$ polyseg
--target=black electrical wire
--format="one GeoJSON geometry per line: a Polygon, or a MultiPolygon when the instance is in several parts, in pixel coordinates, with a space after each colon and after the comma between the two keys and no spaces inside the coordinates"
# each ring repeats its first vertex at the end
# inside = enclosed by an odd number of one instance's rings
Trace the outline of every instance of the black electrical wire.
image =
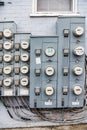
{"type": "MultiPolygon", "coordinates": [[[[30,120],[32,119],[28,118],[29,114],[25,113],[23,113],[25,112],[21,109],[20,104],[17,97],[15,98],[18,104],[19,108],[20,111],[25,115],[27,115],[27,117],[22,117],[25,118],[26,120],[30,120]]],[[[17,110],[18,110],[18,109],[17,108],[17,110]]]]}
{"type": "Polygon", "coordinates": [[[9,110],[2,97],[1,96],[1,100],[7,111],[10,117],[13,119],[13,117],[9,110]]]}
{"type": "Polygon", "coordinates": [[[28,103],[26,99],[28,98],[25,98],[25,101],[23,97],[21,97],[21,100],[26,107],[27,105],[27,109],[33,113],[34,115],[35,113],[35,111],[31,109],[29,105],[28,106],[29,103],[29,101],[28,103]]]}
{"type": "MultiPolygon", "coordinates": [[[[63,109],[63,113],[64,111],[65,113],[68,112],[69,113],[69,117],[64,121],[63,119],[60,120],[54,119],[47,117],[44,115],[43,114],[41,111],[41,109],[35,109],[34,112],[35,113],[40,117],[41,117],[42,120],[49,121],[56,123],[78,123],[82,121],[84,120],[82,119],[87,119],[87,118],[86,114],[85,113],[83,112],[87,110],[87,107],[85,106],[86,107],[78,111],[79,110],[75,109],[73,111],[70,109],[63,109]],[[75,117],[76,115],[74,114],[78,114],[81,113],[80,114],[82,113],[85,114],[85,115],[83,116],[77,115],[81,117],[75,117]],[[71,111],[74,115],[73,114],[71,118],[70,115],[69,111],[71,111]]],[[[24,120],[22,121],[27,121],[27,119],[26,118],[21,116],[18,111],[19,109],[20,111],[19,106],[17,109],[15,105],[14,107],[14,102],[8,97],[9,98],[1,98],[2,103],[3,103],[6,108],[8,113],[11,118],[15,119],[12,114],[9,108],[9,107],[12,108],[12,109],[18,118],[20,117],[20,119],[24,120]]],[[[26,107],[27,106],[30,111],[30,108],[27,104],[27,103],[22,97],[22,102],[25,106],[26,107]]],[[[18,106],[19,104],[20,106],[19,102],[18,100],[18,106]]],[[[20,121],[17,119],[16,119],[16,120],[20,121]]],[[[19,100],[21,99],[17,99],[19,100]]],[[[27,98],[26,99],[27,101],[27,98]]]]}
{"type": "MultiPolygon", "coordinates": [[[[24,120],[24,118],[20,117],[20,114],[19,116],[16,110],[16,106],[15,108],[14,104],[12,104],[12,103],[9,98],[9,96],[7,101],[9,102],[9,105],[12,109],[15,115],[17,116],[19,122],[20,121],[24,120]],[[19,119],[20,119],[20,120],[19,121],[19,119]]],[[[17,120],[17,119],[16,118],[16,120],[17,120]]]]}
{"type": "MultiPolygon", "coordinates": [[[[63,121],[59,120],[52,119],[44,116],[38,109],[36,109],[37,113],[38,115],[39,113],[39,116],[43,119],[47,121],[57,122],[60,123],[64,123],[63,121]]],[[[82,120],[87,118],[87,116],[83,116],[81,117],[80,117],[76,119],[77,118],[71,119],[67,119],[65,123],[67,123],[71,122],[69,123],[75,122],[73,123],[84,121],[82,120]]]]}
{"type": "Polygon", "coordinates": [[[15,113],[19,118],[20,116],[20,119],[22,119],[26,121],[31,121],[31,119],[29,118],[27,118],[20,114],[18,111],[20,109],[19,106],[17,108],[15,107],[13,102],[12,102],[10,98],[9,99],[8,97],[9,101],[13,107],[15,109],[13,109],[15,113]]]}
{"type": "Polygon", "coordinates": [[[20,120],[14,117],[11,111],[12,110],[13,110],[11,105],[8,103],[7,98],[5,99],[5,97],[2,98],[1,96],[1,100],[6,109],[8,113],[11,118],[17,121],[23,121],[21,120],[20,120]],[[6,102],[4,101],[6,100],[6,102]],[[9,107],[10,107],[10,108],[9,109],[9,107]],[[10,111],[10,109],[11,109],[11,110],[10,111]]]}

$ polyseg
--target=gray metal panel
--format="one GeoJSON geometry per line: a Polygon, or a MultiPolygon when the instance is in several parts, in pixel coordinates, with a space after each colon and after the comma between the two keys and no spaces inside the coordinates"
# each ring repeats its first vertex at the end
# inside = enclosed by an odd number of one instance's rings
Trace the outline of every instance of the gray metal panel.
{"type": "Polygon", "coordinates": [[[56,108],[56,96],[57,90],[56,92],[57,78],[57,43],[58,45],[57,41],[57,37],[53,37],[49,36],[47,37],[43,36],[45,37],[31,37],[31,51],[30,58],[31,56],[30,61],[30,107],[33,108],[54,108],[52,107],[56,108]],[[46,48],[48,48],[49,47],[54,47],[55,50],[56,48],[56,53],[54,57],[55,57],[55,61],[52,57],[53,60],[50,63],[49,59],[51,59],[51,56],[50,58],[46,56],[44,52],[46,48]],[[45,71],[46,67],[49,66],[49,65],[54,67],[55,69],[55,73],[54,75],[50,77],[46,76],[45,71]],[[47,87],[50,83],[53,87],[55,91],[53,95],[51,96],[49,96],[45,95],[45,87],[47,87]],[[36,96],[34,92],[36,87],[40,87],[41,92],[39,93],[41,94],[36,96]],[[35,73],[35,68],[39,68],[41,69],[41,73],[40,76],[36,76],[35,73]],[[36,49],[41,49],[41,55],[39,56],[36,55],[35,52],[36,49]],[[40,63],[37,62],[37,58],[39,58],[40,62],[40,63]],[[35,105],[36,103],[36,107],[35,105]],[[47,60],[48,59],[48,62],[47,60]]]}
{"type": "MultiPolygon", "coordinates": [[[[19,46],[20,46],[18,50],[15,50],[15,51],[14,55],[18,55],[17,54],[21,57],[22,54],[24,53],[28,53],[29,54],[29,58],[30,60],[30,35],[32,34],[28,33],[16,33],[15,35],[14,44],[17,44],[18,42],[19,46]],[[25,50],[21,48],[21,42],[23,42],[24,41],[29,43],[29,47],[26,51],[26,48],[25,50]]],[[[16,87],[17,95],[20,96],[29,96],[29,83],[27,86],[23,87],[20,83],[21,78],[26,77],[27,77],[29,82],[30,82],[30,78],[29,80],[30,75],[29,72],[27,74],[23,74],[19,71],[19,73],[18,74],[14,74],[14,80],[17,79],[19,79],[19,85],[16,86],[14,85],[16,87]]],[[[14,68],[17,67],[19,67],[19,69],[24,65],[27,65],[29,69],[30,72],[30,61],[28,60],[27,62],[22,62],[20,58],[19,61],[20,62],[14,62],[14,68]]]]}
{"type": "Polygon", "coordinates": [[[63,49],[65,48],[69,48],[69,43],[70,37],[68,36],[69,37],[64,37],[63,34],[63,30],[65,29],[69,29],[70,31],[70,20],[69,18],[65,18],[59,17],[57,23],[57,35],[59,36],[59,40],[58,53],[58,81],[57,96],[57,106],[58,108],[65,107],[68,107],[69,93],[66,94],[68,95],[63,95],[63,90],[62,92],[63,86],[65,86],[69,87],[69,74],[68,72],[68,76],[64,76],[63,73],[63,69],[64,67],[68,67],[69,69],[69,56],[65,57],[64,58],[63,49]],[[64,102],[64,106],[63,105],[62,103],[64,102]]]}
{"type": "Polygon", "coordinates": [[[59,50],[60,50],[58,54],[59,58],[58,59],[58,68],[59,66],[58,71],[59,76],[58,78],[59,82],[58,80],[58,86],[62,86],[61,89],[58,89],[59,91],[58,95],[60,100],[57,99],[59,104],[58,108],[59,107],[82,107],[83,106],[84,98],[84,93],[82,93],[81,97],[79,94],[79,100],[81,101],[78,106],[72,105],[70,106],[70,102],[73,102],[73,96],[75,99],[76,95],[71,94],[73,93],[71,87],[72,85],[71,84],[75,84],[77,83],[78,85],[81,80],[83,83],[82,87],[84,91],[85,75],[85,67],[84,62],[85,64],[85,59],[84,55],[79,57],[74,55],[73,52],[74,48],[78,46],[83,46],[81,47],[85,48],[85,34],[84,34],[80,37],[76,37],[73,35],[73,31],[76,27],[80,26],[84,28],[85,31],[85,24],[84,20],[85,18],[84,17],[66,17],[62,18],[64,17],[60,17],[58,18],[57,27],[57,33],[59,37],[59,50]],[[82,67],[84,71],[82,75],[80,76],[75,76],[73,72],[73,67],[77,65],[82,67]],[[62,67],[65,67],[63,66],[68,67],[69,67],[69,71],[68,76],[63,76],[62,69],[62,67]],[[64,57],[63,54],[62,50],[65,48],[69,48],[69,57],[64,57]],[[67,95],[63,95],[62,90],[63,85],[68,87],[68,93],[67,95]],[[63,30],[65,29],[69,29],[69,35],[68,37],[64,37],[63,34],[63,30]],[[62,102],[64,103],[64,106],[61,106],[62,102]],[[79,40],[79,43],[77,43],[77,40],[79,40]],[[61,80],[62,78],[63,82],[61,80]],[[80,19],[80,18],[81,18],[81,22],[80,19]],[[82,100],[83,97],[83,102],[82,100]],[[72,83],[71,82],[72,80],[72,83]]]}

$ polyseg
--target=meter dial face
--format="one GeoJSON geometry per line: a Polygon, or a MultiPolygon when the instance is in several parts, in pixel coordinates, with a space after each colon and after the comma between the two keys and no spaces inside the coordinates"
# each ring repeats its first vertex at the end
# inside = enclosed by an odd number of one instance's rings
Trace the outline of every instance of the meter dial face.
{"type": "Polygon", "coordinates": [[[50,85],[46,87],[45,92],[46,95],[51,96],[54,94],[54,90],[52,86],[50,86],[50,85]]]}
{"type": "Polygon", "coordinates": [[[10,62],[12,59],[12,55],[10,54],[4,54],[3,60],[6,62],[10,62]]]}
{"type": "Polygon", "coordinates": [[[11,30],[9,29],[4,29],[4,30],[3,34],[5,38],[11,38],[13,34],[11,30]]]}
{"type": "Polygon", "coordinates": [[[9,78],[4,79],[3,83],[5,87],[7,87],[11,86],[12,82],[12,78],[8,77],[9,78]]]}
{"type": "Polygon", "coordinates": [[[75,95],[80,95],[82,92],[82,88],[78,85],[76,85],[73,90],[75,95]]]}
{"type": "Polygon", "coordinates": [[[52,66],[48,66],[45,70],[45,72],[47,76],[51,76],[54,75],[55,71],[53,67],[52,66]]]}
{"type": "Polygon", "coordinates": [[[74,74],[78,76],[83,74],[83,68],[79,66],[75,66],[73,70],[74,74]]]}
{"type": "Polygon", "coordinates": [[[21,55],[21,61],[26,62],[29,60],[29,54],[28,53],[24,53],[22,54],[21,55]]]}
{"type": "Polygon", "coordinates": [[[46,56],[51,57],[55,55],[55,49],[53,47],[50,47],[46,48],[45,52],[46,56]]]}
{"type": "Polygon", "coordinates": [[[28,85],[29,82],[27,77],[22,77],[24,78],[21,78],[20,82],[21,86],[25,86],[24,87],[28,85]]]}
{"type": "Polygon", "coordinates": [[[27,74],[29,70],[28,66],[27,65],[23,65],[20,69],[21,73],[23,74],[27,74]]]}
{"type": "Polygon", "coordinates": [[[84,31],[83,27],[77,27],[74,31],[74,35],[77,37],[81,36],[82,34],[83,36],[84,31]]]}
{"type": "Polygon", "coordinates": [[[80,56],[84,55],[84,48],[81,46],[77,47],[74,49],[74,54],[78,56],[80,56]]]}
{"type": "Polygon", "coordinates": [[[26,41],[22,41],[21,44],[21,48],[25,50],[29,48],[29,43],[26,41]]]}
{"type": "Polygon", "coordinates": [[[6,50],[8,50],[12,49],[12,43],[8,41],[7,41],[3,44],[3,48],[6,50]]]}
{"type": "Polygon", "coordinates": [[[4,74],[10,74],[12,72],[12,68],[10,65],[5,67],[4,68],[3,70],[4,74]]]}

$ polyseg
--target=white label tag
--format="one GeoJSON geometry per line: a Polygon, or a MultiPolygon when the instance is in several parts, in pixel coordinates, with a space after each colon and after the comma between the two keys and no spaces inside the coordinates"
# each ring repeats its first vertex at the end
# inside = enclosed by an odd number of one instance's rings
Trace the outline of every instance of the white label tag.
{"type": "Polygon", "coordinates": [[[48,101],[44,103],[46,104],[44,105],[52,105],[52,101],[48,101]]]}
{"type": "Polygon", "coordinates": [[[20,91],[20,95],[26,95],[24,96],[29,95],[29,90],[27,88],[23,89],[21,87],[20,91]]]}
{"type": "Polygon", "coordinates": [[[13,90],[11,89],[7,89],[9,90],[5,89],[4,92],[4,96],[13,96],[13,90]]]}
{"type": "Polygon", "coordinates": [[[72,102],[72,104],[73,106],[78,105],[79,105],[79,102],[72,102]]]}
{"type": "Polygon", "coordinates": [[[36,64],[41,64],[41,60],[39,56],[37,59],[36,57],[36,64]]]}

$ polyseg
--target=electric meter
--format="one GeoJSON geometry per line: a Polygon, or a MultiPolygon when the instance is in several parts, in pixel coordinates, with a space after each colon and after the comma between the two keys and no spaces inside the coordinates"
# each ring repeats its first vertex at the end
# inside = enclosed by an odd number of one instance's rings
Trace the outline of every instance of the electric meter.
{"type": "Polygon", "coordinates": [[[75,95],[80,95],[82,92],[82,88],[78,85],[76,85],[73,90],[75,95]]]}
{"type": "Polygon", "coordinates": [[[22,54],[21,55],[21,61],[26,62],[29,60],[29,54],[28,53],[24,53],[22,54]]]}
{"type": "Polygon", "coordinates": [[[4,57],[3,58],[5,62],[9,62],[13,59],[12,58],[11,54],[4,54],[4,57]]]}
{"type": "Polygon", "coordinates": [[[24,87],[28,85],[29,82],[27,77],[22,77],[24,78],[21,78],[20,82],[21,86],[25,86],[24,87]]]}
{"type": "Polygon", "coordinates": [[[9,29],[4,29],[4,30],[3,34],[5,38],[11,38],[13,34],[11,30],[9,29]]]}
{"type": "Polygon", "coordinates": [[[25,50],[29,48],[29,43],[26,41],[22,41],[21,44],[21,48],[25,50]]]}
{"type": "Polygon", "coordinates": [[[74,74],[78,76],[81,75],[82,75],[83,71],[83,68],[79,66],[75,66],[73,70],[74,74]]]}
{"type": "Polygon", "coordinates": [[[52,47],[48,47],[45,51],[46,56],[51,57],[55,55],[55,49],[52,47]]]}
{"type": "Polygon", "coordinates": [[[22,66],[20,70],[22,74],[24,74],[28,73],[29,69],[30,68],[26,65],[25,65],[23,66],[22,66]]]}
{"type": "Polygon", "coordinates": [[[10,66],[6,66],[6,68],[5,66],[3,70],[4,74],[10,74],[12,71],[12,67],[10,66]]]}
{"type": "Polygon", "coordinates": [[[82,56],[84,53],[84,48],[81,46],[77,47],[74,49],[74,54],[78,56],[82,56]]]}
{"type": "Polygon", "coordinates": [[[11,86],[12,82],[12,78],[9,77],[9,78],[4,79],[3,82],[4,86],[7,87],[11,86]]]}
{"type": "Polygon", "coordinates": [[[52,86],[50,86],[50,85],[46,87],[45,91],[46,95],[50,96],[54,94],[54,90],[52,86]]]}
{"type": "Polygon", "coordinates": [[[77,27],[74,31],[74,35],[77,37],[83,35],[84,31],[83,27],[77,27]]]}
{"type": "Polygon", "coordinates": [[[8,41],[7,41],[3,44],[3,48],[6,50],[8,50],[12,49],[12,43],[8,41]]]}
{"type": "Polygon", "coordinates": [[[55,71],[53,67],[52,66],[48,66],[45,70],[45,72],[47,76],[51,76],[54,75],[55,71]]]}

